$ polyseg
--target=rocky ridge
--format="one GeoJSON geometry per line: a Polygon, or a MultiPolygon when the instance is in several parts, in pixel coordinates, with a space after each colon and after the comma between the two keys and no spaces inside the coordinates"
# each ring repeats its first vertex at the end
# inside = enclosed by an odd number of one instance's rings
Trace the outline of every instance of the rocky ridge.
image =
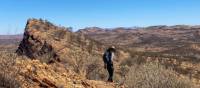
{"type": "MultiPolygon", "coordinates": [[[[74,64],[69,61],[71,60],[75,60],[79,58],[83,59],[93,55],[96,57],[100,57],[104,48],[104,46],[97,42],[88,38],[81,34],[76,34],[67,29],[67,28],[55,26],[51,23],[47,21],[34,19],[29,19],[26,26],[23,38],[16,52],[16,53],[21,57],[16,59],[15,67],[16,69],[20,68],[19,72],[19,76],[17,76],[17,78],[22,86],[22,88],[39,88],[43,87],[48,88],[122,88],[125,86],[114,83],[109,83],[101,81],[89,80],[84,77],[85,76],[80,75],[75,72],[70,68],[70,64],[74,64]],[[23,60],[24,57],[28,57],[24,59],[23,60]]],[[[76,64],[77,62],[73,63],[76,64]]]]}
{"type": "Polygon", "coordinates": [[[47,21],[39,20],[35,19],[32,19],[28,20],[25,30],[23,39],[20,44],[19,47],[16,52],[20,55],[25,55],[32,59],[37,58],[46,57],[46,59],[50,59],[45,61],[50,62],[53,60],[58,61],[59,61],[63,60],[67,58],[73,59],[72,53],[71,51],[75,50],[79,50],[86,54],[101,54],[102,50],[103,50],[103,46],[97,42],[91,40],[83,35],[80,34],[80,35],[72,33],[71,31],[64,27],[61,27],[55,26],[51,23],[47,21]]]}

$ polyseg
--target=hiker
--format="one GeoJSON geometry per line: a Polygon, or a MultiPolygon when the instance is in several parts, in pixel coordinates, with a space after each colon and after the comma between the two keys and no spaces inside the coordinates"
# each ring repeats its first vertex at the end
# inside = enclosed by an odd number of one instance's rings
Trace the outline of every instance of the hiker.
{"type": "Polygon", "coordinates": [[[113,82],[113,74],[114,70],[113,63],[113,59],[115,51],[116,51],[114,46],[113,46],[109,48],[105,51],[105,52],[103,56],[104,66],[105,70],[106,68],[109,74],[108,82],[113,82]]]}

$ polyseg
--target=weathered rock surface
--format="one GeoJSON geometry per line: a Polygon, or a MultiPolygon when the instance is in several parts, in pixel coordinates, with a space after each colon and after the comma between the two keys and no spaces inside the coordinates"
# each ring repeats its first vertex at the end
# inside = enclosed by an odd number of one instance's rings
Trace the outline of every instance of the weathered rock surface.
{"type": "Polygon", "coordinates": [[[83,79],[85,78],[78,75],[72,71],[64,67],[64,65],[59,63],[48,65],[46,63],[42,63],[38,60],[32,60],[28,59],[24,60],[19,58],[16,60],[16,64],[12,67],[14,67],[19,70],[18,74],[17,79],[22,87],[23,88],[45,88],[123,88],[124,86],[113,83],[111,83],[100,81],[91,80],[83,79]]]}
{"type": "MultiPolygon", "coordinates": [[[[72,59],[73,57],[72,52],[76,52],[76,50],[82,51],[83,53],[88,54],[100,54],[102,51],[103,50],[102,45],[85,37],[84,35],[79,34],[75,34],[73,33],[67,28],[55,26],[51,23],[47,21],[39,20],[35,19],[32,19],[28,20],[25,30],[23,39],[20,44],[19,47],[16,52],[20,55],[25,55],[29,57],[30,58],[34,59],[38,58],[42,58],[42,61],[48,62],[57,61],[61,61],[67,58],[72,59]]],[[[79,54],[75,55],[78,56],[79,54]]]]}

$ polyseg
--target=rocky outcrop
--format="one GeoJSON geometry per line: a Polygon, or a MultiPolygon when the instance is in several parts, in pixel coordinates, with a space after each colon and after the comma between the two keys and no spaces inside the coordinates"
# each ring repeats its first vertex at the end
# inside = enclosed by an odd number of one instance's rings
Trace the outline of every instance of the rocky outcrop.
{"type": "Polygon", "coordinates": [[[19,54],[17,55],[25,55],[33,59],[38,59],[42,58],[42,61],[49,62],[57,61],[61,61],[64,59],[69,58],[73,58],[71,52],[74,52],[74,50],[79,50],[83,52],[83,53],[92,54],[96,54],[100,53],[103,49],[101,44],[90,39],[81,34],[75,34],[71,32],[68,28],[55,26],[51,23],[47,21],[34,19],[29,19],[26,25],[26,26],[23,39],[20,44],[19,47],[16,52],[19,54]]]}
{"type": "MultiPolygon", "coordinates": [[[[81,33],[77,33],[77,34],[72,32],[67,28],[55,26],[51,23],[47,21],[34,19],[30,19],[27,23],[24,34],[23,39],[20,43],[20,44],[16,52],[19,56],[20,57],[16,59],[16,63],[13,67],[19,70],[17,78],[17,80],[19,80],[21,86],[24,88],[28,87],[29,88],[65,88],[123,88],[124,86],[114,83],[109,83],[101,81],[91,80],[86,79],[85,76],[80,75],[79,73],[74,71],[75,70],[68,65],[69,64],[75,64],[71,66],[75,66],[79,66],[77,67],[83,66],[76,63],[80,63],[85,64],[83,63],[85,62],[77,62],[82,60],[77,60],[77,59],[81,59],[83,60],[89,57],[86,56],[95,56],[95,59],[98,55],[100,56],[101,55],[104,48],[104,46],[97,42],[86,37],[81,33]],[[21,59],[20,55],[21,56],[25,56],[29,57],[25,59],[21,59]],[[66,64],[67,60],[69,62],[66,64]],[[69,61],[72,60],[72,63],[69,61]],[[47,63],[42,63],[42,62],[46,62],[47,63]]],[[[84,63],[89,63],[88,61],[84,63]]],[[[98,59],[101,60],[102,58],[98,59]]]]}

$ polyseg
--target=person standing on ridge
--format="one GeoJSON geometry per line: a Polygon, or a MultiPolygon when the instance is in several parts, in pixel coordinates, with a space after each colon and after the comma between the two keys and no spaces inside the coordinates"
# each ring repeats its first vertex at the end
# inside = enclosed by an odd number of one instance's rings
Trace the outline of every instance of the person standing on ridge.
{"type": "Polygon", "coordinates": [[[106,68],[109,74],[108,82],[113,82],[113,74],[114,70],[113,63],[114,54],[116,51],[114,46],[113,46],[109,48],[108,48],[103,55],[104,66],[105,70],[106,68]]]}

